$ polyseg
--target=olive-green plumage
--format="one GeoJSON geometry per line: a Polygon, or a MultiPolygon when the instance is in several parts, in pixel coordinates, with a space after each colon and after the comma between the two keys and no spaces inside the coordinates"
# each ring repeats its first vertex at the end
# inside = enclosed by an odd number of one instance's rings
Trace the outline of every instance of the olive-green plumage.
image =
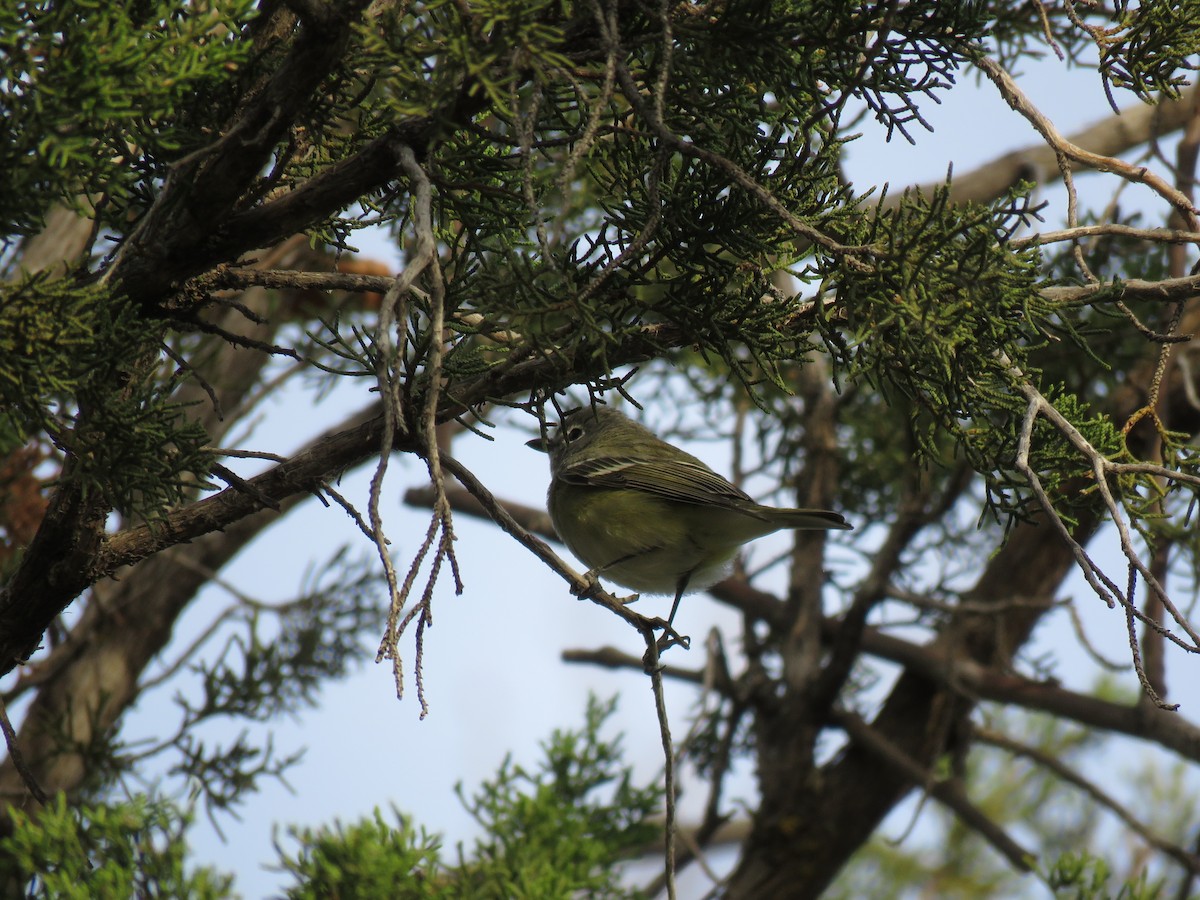
{"type": "Polygon", "coordinates": [[[528,442],[530,446],[549,452],[552,473],[547,506],[557,532],[574,554],[590,568],[590,574],[601,575],[637,592],[675,595],[671,620],[683,593],[704,589],[724,576],[741,544],[782,529],[850,529],[850,525],[838,513],[817,509],[786,509],[763,506],[690,454],[670,444],[616,410],[605,407],[588,407],[566,414],[553,438],[528,442]]]}

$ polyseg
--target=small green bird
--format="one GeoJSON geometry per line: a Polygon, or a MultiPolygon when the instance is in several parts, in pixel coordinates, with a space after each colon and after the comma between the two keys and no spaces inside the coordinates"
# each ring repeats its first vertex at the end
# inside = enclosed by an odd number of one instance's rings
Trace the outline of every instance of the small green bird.
{"type": "Polygon", "coordinates": [[[602,575],[627,588],[650,594],[675,594],[667,625],[671,624],[683,593],[702,590],[724,577],[742,544],[782,529],[852,529],[839,513],[818,509],[775,508],[762,505],[692,455],[658,438],[651,431],[614,409],[598,405],[566,413],[554,437],[529,441],[528,446],[549,453],[551,472],[547,509],[557,532],[575,556],[590,567],[588,576],[602,575]]]}

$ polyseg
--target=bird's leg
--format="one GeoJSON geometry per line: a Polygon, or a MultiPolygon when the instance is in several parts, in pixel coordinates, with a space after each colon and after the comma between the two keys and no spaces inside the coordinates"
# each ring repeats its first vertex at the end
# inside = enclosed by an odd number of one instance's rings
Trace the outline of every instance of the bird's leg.
{"type": "Polygon", "coordinates": [[[658,640],[658,649],[660,653],[668,648],[677,644],[683,646],[685,650],[690,648],[690,637],[681,635],[673,629],[673,619],[677,611],[682,597],[693,573],[689,571],[682,576],[677,584],[677,588],[670,614],[664,625],[664,633],[658,640]]]}
{"type": "Polygon", "coordinates": [[[689,581],[692,573],[689,571],[682,576],[677,584],[677,589],[674,597],[673,604],[667,622],[668,629],[672,625],[674,617],[678,609],[682,597],[689,581]]]}

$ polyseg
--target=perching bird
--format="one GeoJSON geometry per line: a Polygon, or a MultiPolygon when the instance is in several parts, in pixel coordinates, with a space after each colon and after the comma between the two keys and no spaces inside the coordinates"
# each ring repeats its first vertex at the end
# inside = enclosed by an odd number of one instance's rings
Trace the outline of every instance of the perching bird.
{"type": "Polygon", "coordinates": [[[551,469],[548,510],[556,531],[575,556],[590,567],[588,576],[602,576],[637,592],[675,595],[668,623],[672,622],[683,594],[704,589],[724,577],[738,549],[747,542],[782,529],[851,529],[840,513],[818,509],[775,508],[762,505],[692,455],[668,443],[615,409],[599,405],[566,413],[554,437],[530,441],[527,445],[549,453],[551,469]]]}

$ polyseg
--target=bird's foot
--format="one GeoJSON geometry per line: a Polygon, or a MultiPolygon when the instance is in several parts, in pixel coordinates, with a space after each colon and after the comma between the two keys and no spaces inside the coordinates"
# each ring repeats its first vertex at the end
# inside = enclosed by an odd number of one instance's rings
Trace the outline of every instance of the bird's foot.
{"type": "Polygon", "coordinates": [[[666,623],[661,620],[656,620],[656,627],[665,627],[664,633],[656,641],[653,647],[647,649],[642,659],[644,671],[648,674],[652,674],[657,671],[661,671],[665,667],[661,660],[661,654],[671,647],[679,645],[686,649],[690,649],[690,637],[678,634],[666,623]]]}
{"type": "Polygon", "coordinates": [[[664,631],[657,641],[658,652],[661,653],[673,646],[682,646],[685,650],[690,649],[690,636],[682,635],[675,631],[670,620],[656,619],[653,624],[655,628],[660,628],[664,631]]]}
{"type": "Polygon", "coordinates": [[[601,583],[595,570],[590,570],[581,575],[585,585],[572,584],[570,588],[571,593],[581,600],[588,599],[594,596],[595,592],[601,588],[601,583]]]}
{"type": "MultiPolygon", "coordinates": [[[[584,573],[582,577],[586,584],[586,586],[572,585],[569,591],[580,600],[592,599],[597,591],[603,588],[598,575],[599,570],[591,569],[584,573]]],[[[613,596],[621,605],[629,605],[640,599],[640,594],[635,593],[625,597],[613,596]]]]}

